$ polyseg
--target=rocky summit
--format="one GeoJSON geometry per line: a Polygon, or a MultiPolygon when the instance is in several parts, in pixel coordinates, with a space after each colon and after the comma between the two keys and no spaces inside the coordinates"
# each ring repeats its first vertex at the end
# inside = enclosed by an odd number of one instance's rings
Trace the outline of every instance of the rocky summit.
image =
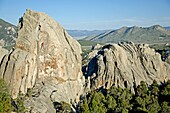
{"type": "Polygon", "coordinates": [[[79,96],[83,93],[84,77],[82,76],[81,67],[82,63],[81,58],[81,47],[78,42],[71,37],[57,22],[46,14],[45,13],[37,12],[31,10],[27,10],[19,21],[18,28],[18,36],[15,47],[9,52],[1,47],[0,50],[1,54],[0,59],[0,74],[3,79],[7,82],[9,89],[11,95],[14,100],[20,94],[25,95],[29,89],[32,92],[31,97],[27,97],[24,101],[26,107],[28,112],[53,113],[55,112],[53,102],[59,102],[63,101],[68,103],[72,103],[76,104],[79,100],[79,96]]]}
{"type": "Polygon", "coordinates": [[[155,52],[155,50],[150,48],[148,44],[139,44],[135,45],[134,43],[130,42],[124,42],[122,43],[110,45],[106,45],[100,50],[98,52],[91,60],[88,65],[87,72],[87,76],[89,80],[89,82],[87,86],[92,90],[102,88],[109,88],[113,85],[123,88],[127,87],[131,89],[134,93],[134,90],[135,86],[139,85],[140,81],[144,81],[148,84],[150,84],[155,80],[159,82],[162,82],[167,80],[170,79],[170,74],[169,76],[170,69],[170,65],[167,63],[162,61],[159,53],[155,52]]]}

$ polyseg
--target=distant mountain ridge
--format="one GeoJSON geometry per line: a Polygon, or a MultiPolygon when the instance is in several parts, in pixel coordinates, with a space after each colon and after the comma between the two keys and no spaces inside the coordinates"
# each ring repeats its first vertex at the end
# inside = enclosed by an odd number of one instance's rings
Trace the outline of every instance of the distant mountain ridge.
{"type": "Polygon", "coordinates": [[[166,26],[168,27],[164,27],[165,29],[170,30],[170,26],[166,26]]]}
{"type": "Polygon", "coordinates": [[[12,24],[7,22],[2,19],[0,19],[0,45],[3,46],[10,46],[14,44],[15,44],[15,42],[17,34],[17,28],[14,24],[13,26],[12,24]]]}
{"type": "Polygon", "coordinates": [[[88,36],[93,36],[98,35],[107,31],[109,30],[67,30],[67,31],[70,35],[76,39],[81,39],[88,36]]]}
{"type": "Polygon", "coordinates": [[[101,34],[94,36],[92,36],[84,38],[84,40],[88,40],[96,42],[105,43],[117,43],[121,41],[132,41],[136,43],[161,43],[170,42],[170,31],[159,25],[153,25],[155,26],[147,27],[140,27],[136,26],[130,27],[126,27],[126,26],[116,30],[111,30],[101,34]]]}
{"type": "MultiPolygon", "coordinates": [[[[144,43],[166,43],[164,42],[170,43],[170,26],[164,27],[163,27],[159,25],[153,25],[155,26],[147,27],[140,27],[136,26],[130,27],[126,27],[126,26],[116,30],[67,30],[70,35],[74,38],[76,39],[80,39],[97,42],[98,43],[102,43],[117,42],[115,43],[122,41],[131,41],[139,43],[141,42],[144,43]]],[[[0,45],[7,46],[14,45],[17,35],[17,27],[8,22],[7,22],[2,19],[0,19],[0,45]]]]}

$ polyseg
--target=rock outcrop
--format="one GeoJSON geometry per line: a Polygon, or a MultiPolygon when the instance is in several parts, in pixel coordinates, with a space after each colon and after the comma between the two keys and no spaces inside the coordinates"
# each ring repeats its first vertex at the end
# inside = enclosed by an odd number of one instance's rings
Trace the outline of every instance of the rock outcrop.
{"type": "Polygon", "coordinates": [[[95,89],[102,88],[100,87],[110,88],[110,86],[115,85],[115,86],[124,88],[125,87],[131,88],[132,91],[134,91],[134,85],[139,85],[140,81],[144,81],[149,84],[150,84],[154,81],[152,80],[156,80],[159,82],[169,79],[170,79],[170,74],[169,76],[170,70],[170,65],[167,63],[162,61],[161,58],[160,54],[156,53],[154,49],[149,48],[149,45],[145,44],[140,44],[136,45],[131,42],[127,42],[129,43],[122,43],[110,45],[105,45],[91,61],[89,62],[87,72],[87,76],[90,77],[90,81],[88,85],[92,90],[95,89]]]}
{"type": "Polygon", "coordinates": [[[14,99],[19,95],[19,93],[23,94],[27,93],[28,89],[32,91],[32,96],[25,99],[25,105],[28,109],[29,112],[39,112],[43,113],[47,112],[51,113],[56,111],[55,110],[52,102],[57,102],[64,101],[70,103],[75,103],[79,101],[79,96],[82,94],[83,90],[84,79],[82,75],[81,68],[82,63],[81,58],[81,48],[78,42],[71,37],[58,23],[46,14],[40,12],[36,12],[29,10],[27,10],[23,17],[20,19],[18,27],[18,37],[16,41],[15,49],[8,53],[6,51],[3,55],[2,58],[0,57],[1,62],[0,67],[0,73],[1,77],[5,79],[9,87],[9,91],[14,99]]]}

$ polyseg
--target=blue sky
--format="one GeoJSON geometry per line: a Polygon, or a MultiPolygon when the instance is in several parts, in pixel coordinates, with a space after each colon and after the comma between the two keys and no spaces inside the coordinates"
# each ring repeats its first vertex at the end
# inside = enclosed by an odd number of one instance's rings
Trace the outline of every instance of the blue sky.
{"type": "Polygon", "coordinates": [[[26,9],[31,9],[33,10],[47,13],[48,15],[52,17],[64,27],[64,28],[69,29],[95,30],[96,29],[115,29],[119,28],[123,26],[143,26],[143,27],[152,25],[157,24],[164,26],[170,26],[170,0],[0,0],[0,18],[1,18],[16,25],[17,25],[18,22],[18,18],[22,16],[26,9]]]}

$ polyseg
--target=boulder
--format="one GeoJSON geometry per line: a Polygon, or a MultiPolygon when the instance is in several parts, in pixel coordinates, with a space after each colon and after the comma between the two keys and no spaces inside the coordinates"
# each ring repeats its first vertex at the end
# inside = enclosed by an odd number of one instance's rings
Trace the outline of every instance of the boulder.
{"type": "Polygon", "coordinates": [[[158,82],[162,82],[168,80],[166,79],[170,79],[170,74],[169,76],[170,70],[170,65],[167,63],[162,61],[159,53],[155,52],[155,50],[150,48],[148,44],[135,44],[131,42],[130,42],[125,43],[113,44],[103,46],[103,48],[97,52],[99,53],[94,57],[92,59],[88,64],[87,75],[90,79],[89,80],[89,84],[91,90],[98,89],[103,87],[105,88],[109,88],[113,85],[123,88],[127,87],[134,91],[134,86],[140,85],[140,81],[144,81],[148,84],[152,84],[153,80],[157,80],[158,82]]]}
{"type": "Polygon", "coordinates": [[[92,46],[91,50],[97,50],[101,48],[103,46],[99,44],[95,44],[97,45],[92,46]]]}

